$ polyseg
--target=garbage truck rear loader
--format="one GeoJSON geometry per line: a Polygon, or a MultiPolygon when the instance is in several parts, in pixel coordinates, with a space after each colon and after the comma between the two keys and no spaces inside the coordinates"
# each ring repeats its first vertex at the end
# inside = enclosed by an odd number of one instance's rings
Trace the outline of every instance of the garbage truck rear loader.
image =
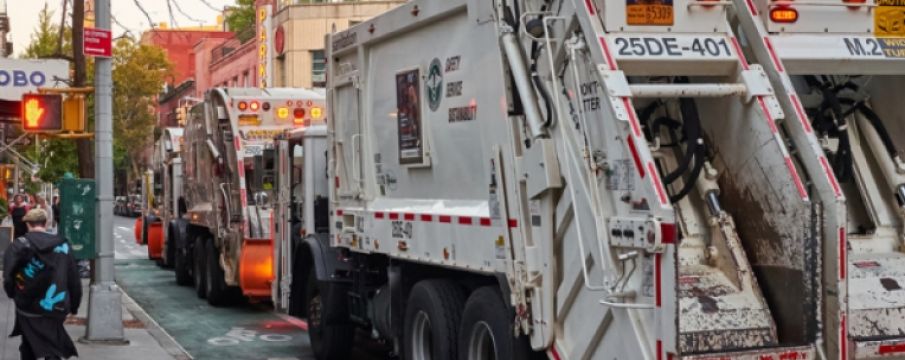
{"type": "Polygon", "coordinates": [[[319,359],[346,357],[356,326],[386,341],[406,358],[526,358],[532,351],[557,359],[724,359],[806,359],[815,357],[819,340],[821,211],[810,196],[814,182],[828,182],[823,172],[812,172],[790,151],[777,123],[785,114],[764,71],[747,62],[725,16],[728,3],[682,0],[664,4],[585,0],[540,1],[416,0],[328,38],[328,123],[331,214],[329,251],[314,247],[306,253],[315,278],[303,291],[313,347],[319,359]]]}
{"type": "Polygon", "coordinates": [[[902,93],[905,86],[905,3],[881,0],[876,2],[846,1],[771,2],[756,1],[736,1],[737,19],[751,58],[762,65],[777,90],[777,96],[788,116],[787,126],[802,148],[818,149],[819,156],[804,160],[809,168],[822,167],[835,175],[830,188],[821,189],[820,196],[826,216],[823,267],[826,351],[829,358],[848,359],[905,358],[905,295],[900,286],[905,280],[905,260],[903,230],[905,195],[905,116],[902,93]]]}

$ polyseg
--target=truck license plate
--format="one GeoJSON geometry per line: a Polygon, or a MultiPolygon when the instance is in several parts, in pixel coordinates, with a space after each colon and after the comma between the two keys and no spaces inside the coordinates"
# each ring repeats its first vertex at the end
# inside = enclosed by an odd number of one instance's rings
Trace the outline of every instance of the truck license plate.
{"type": "Polygon", "coordinates": [[[628,25],[644,25],[667,26],[673,25],[674,21],[673,0],[626,0],[626,19],[628,25]]]}

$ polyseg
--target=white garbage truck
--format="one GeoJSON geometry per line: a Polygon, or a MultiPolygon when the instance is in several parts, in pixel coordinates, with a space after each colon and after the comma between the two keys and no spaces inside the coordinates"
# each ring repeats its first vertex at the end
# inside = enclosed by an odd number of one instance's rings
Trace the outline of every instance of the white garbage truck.
{"type": "Polygon", "coordinates": [[[728,17],[731,2],[692,0],[655,1],[571,0],[416,0],[327,38],[327,150],[328,228],[308,227],[295,245],[289,308],[307,318],[314,354],[320,359],[347,359],[357,328],[386,343],[405,359],[521,359],[537,356],[564,359],[812,359],[822,354],[821,250],[824,213],[814,193],[830,186],[832,174],[802,164],[818,156],[817,149],[794,147],[781,125],[787,116],[766,71],[747,61],[728,17]]]}
{"type": "Polygon", "coordinates": [[[784,1],[735,1],[736,18],[749,58],[762,66],[770,78],[786,116],[785,126],[796,141],[807,167],[827,171],[834,181],[815,192],[825,212],[823,258],[823,334],[827,357],[833,359],[905,359],[905,260],[905,133],[905,5],[903,1],[784,1]]]}
{"type": "Polygon", "coordinates": [[[279,170],[273,141],[287,131],[321,121],[324,115],[324,95],[322,91],[298,89],[268,88],[217,88],[208,91],[203,101],[192,108],[187,118],[182,159],[185,165],[183,197],[188,222],[183,240],[175,242],[185,247],[176,249],[176,263],[188,265],[197,294],[213,305],[226,305],[240,295],[256,300],[269,300],[272,296],[274,276],[274,220],[275,181],[279,170]]]}

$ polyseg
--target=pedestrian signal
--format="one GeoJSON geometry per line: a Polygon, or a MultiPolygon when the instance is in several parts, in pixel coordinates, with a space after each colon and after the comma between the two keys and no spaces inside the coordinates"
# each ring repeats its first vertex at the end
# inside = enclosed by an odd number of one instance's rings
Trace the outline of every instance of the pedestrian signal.
{"type": "Polygon", "coordinates": [[[22,109],[21,113],[22,127],[24,131],[33,133],[48,132],[57,132],[62,130],[62,95],[58,94],[25,94],[22,98],[22,109]]]}

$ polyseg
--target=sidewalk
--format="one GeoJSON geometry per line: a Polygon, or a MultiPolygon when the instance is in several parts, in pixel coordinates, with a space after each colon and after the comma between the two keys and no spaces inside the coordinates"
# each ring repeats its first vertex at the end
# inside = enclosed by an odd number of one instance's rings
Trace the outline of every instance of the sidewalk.
{"type": "MultiPolygon", "coordinates": [[[[104,360],[115,360],[128,359],[133,360],[192,359],[189,355],[152,320],[144,312],[131,298],[123,294],[123,321],[125,329],[125,337],[129,341],[129,345],[109,345],[87,344],[77,341],[85,334],[89,292],[87,280],[83,280],[83,299],[79,309],[79,314],[74,318],[67,319],[66,329],[76,344],[81,359],[104,360]]],[[[9,338],[8,334],[12,331],[15,319],[15,306],[12,300],[7,298],[4,294],[0,294],[0,359],[19,359],[19,353],[20,337],[9,338]]]]}

